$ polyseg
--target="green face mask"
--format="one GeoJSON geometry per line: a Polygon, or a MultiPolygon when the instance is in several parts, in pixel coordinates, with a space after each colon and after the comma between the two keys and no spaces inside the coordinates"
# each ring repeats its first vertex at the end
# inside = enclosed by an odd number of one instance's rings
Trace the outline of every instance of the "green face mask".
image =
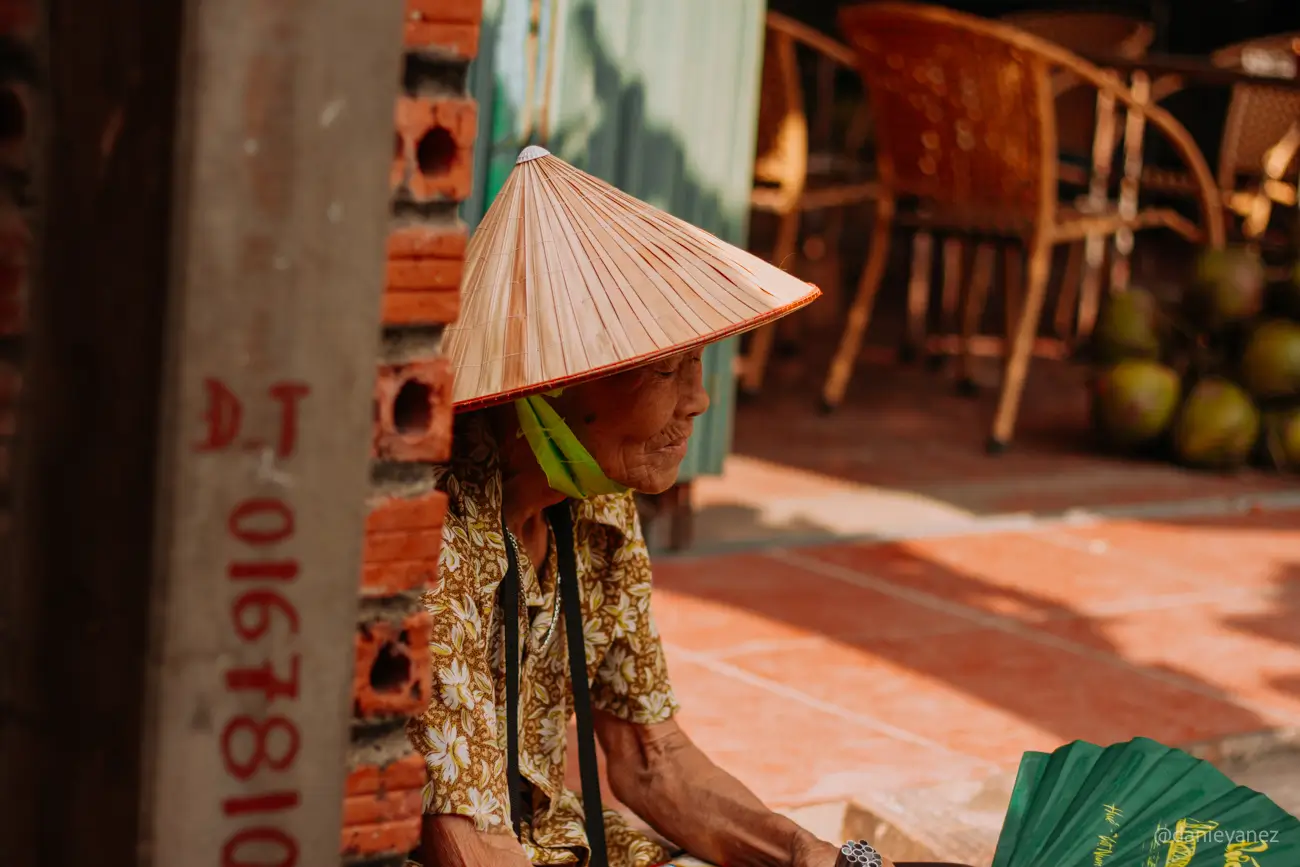
{"type": "MultiPolygon", "coordinates": [[[[585,499],[592,496],[625,492],[627,488],[610,480],[560,416],[541,394],[515,401],[521,429],[553,489],[574,499],[585,499]]],[[[549,393],[553,395],[560,394],[558,390],[549,393]]]]}

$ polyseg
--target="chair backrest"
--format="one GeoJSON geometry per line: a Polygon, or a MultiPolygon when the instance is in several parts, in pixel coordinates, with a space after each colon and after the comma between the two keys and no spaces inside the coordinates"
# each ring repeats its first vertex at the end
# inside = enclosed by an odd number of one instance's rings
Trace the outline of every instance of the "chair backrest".
{"type": "Polygon", "coordinates": [[[887,2],[841,8],[840,29],[859,56],[859,65],[876,119],[878,162],[882,184],[898,193],[914,195],[956,207],[997,212],[1008,217],[1036,220],[1054,205],[1056,194],[1056,125],[1048,61],[1036,47],[1036,40],[1004,25],[937,7],[887,2]]]}
{"type": "Polygon", "coordinates": [[[775,186],[796,196],[805,183],[808,157],[808,126],[802,84],[797,60],[795,39],[787,30],[779,26],[783,17],[770,12],[766,29],[757,132],[755,171],[755,183],[767,186],[775,186]]]}
{"type": "MultiPolygon", "coordinates": [[[[1217,180],[1222,189],[1236,189],[1239,174],[1258,178],[1262,173],[1262,162],[1267,151],[1281,140],[1294,123],[1300,120],[1300,92],[1261,84],[1240,84],[1234,86],[1221,142],[1217,180]]],[[[1299,63],[1300,57],[1296,57],[1300,33],[1290,33],[1250,40],[1218,50],[1211,57],[1212,63],[1223,68],[1243,68],[1252,51],[1290,55],[1299,63]]]]}
{"type": "MultiPolygon", "coordinates": [[[[1139,17],[1111,12],[1071,11],[1020,12],[1001,17],[1001,21],[1076,53],[1098,55],[1112,53],[1126,59],[1139,59],[1147,53],[1154,38],[1154,27],[1139,17]]],[[[1092,150],[1097,120],[1097,93],[1092,87],[1076,87],[1057,94],[1058,144],[1063,153],[1088,157],[1092,150]]]]}

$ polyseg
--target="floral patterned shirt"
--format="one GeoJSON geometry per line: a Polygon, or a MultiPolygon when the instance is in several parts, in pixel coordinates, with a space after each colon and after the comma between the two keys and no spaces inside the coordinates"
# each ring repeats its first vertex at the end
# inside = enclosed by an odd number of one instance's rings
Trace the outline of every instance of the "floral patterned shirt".
{"type": "MultiPolygon", "coordinates": [[[[512,834],[507,783],[503,620],[497,591],[508,564],[501,524],[501,482],[496,447],[485,420],[470,415],[458,420],[453,461],[440,469],[439,487],[449,495],[437,587],[424,595],[432,619],[432,700],[424,715],[408,724],[409,738],[426,759],[429,777],[424,800],[425,813],[470,816],[481,831],[512,834]]],[[[580,587],[591,695],[594,708],[637,724],[667,721],[679,709],[670,687],[661,643],[650,613],[651,567],[632,494],[598,496],[576,503],[574,518],[577,577],[580,587]]],[[[580,796],[565,788],[566,734],[572,707],[565,629],[559,622],[549,643],[544,643],[554,610],[557,569],[553,536],[541,574],[520,548],[521,607],[526,604],[528,621],[521,621],[520,770],[531,790],[532,822],[524,821],[520,832],[525,853],[538,865],[585,864],[588,854],[580,796]]],[[[604,811],[610,867],[641,867],[664,862],[672,854],[630,826],[620,813],[604,811]]]]}

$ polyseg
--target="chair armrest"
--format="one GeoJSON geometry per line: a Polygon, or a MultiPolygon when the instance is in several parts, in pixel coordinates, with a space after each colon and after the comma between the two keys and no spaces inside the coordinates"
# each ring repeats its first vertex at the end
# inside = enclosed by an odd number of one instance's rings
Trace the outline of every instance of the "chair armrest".
{"type": "Polygon", "coordinates": [[[847,68],[856,69],[858,64],[857,55],[851,48],[811,27],[777,12],[768,12],[766,22],[768,27],[789,37],[847,68]]]}
{"type": "Polygon", "coordinates": [[[1222,247],[1226,239],[1221,195],[1207,162],[1188,130],[1166,110],[1149,100],[1139,100],[1116,74],[1103,71],[1062,50],[1058,51],[1043,51],[1049,61],[1062,67],[1099,90],[1111,95],[1128,109],[1138,111],[1169,140],[1188,169],[1195,184],[1198,202],[1202,211],[1207,239],[1211,246],[1222,247]]]}

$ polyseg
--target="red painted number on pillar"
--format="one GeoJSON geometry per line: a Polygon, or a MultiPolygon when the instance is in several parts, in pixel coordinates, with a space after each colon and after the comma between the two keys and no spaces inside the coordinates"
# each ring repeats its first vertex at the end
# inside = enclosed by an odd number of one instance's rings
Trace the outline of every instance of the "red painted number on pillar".
{"type": "MultiPolygon", "coordinates": [[[[204,393],[206,405],[202,415],[204,430],[202,438],[193,445],[199,453],[224,451],[237,444],[246,449],[258,449],[264,447],[264,441],[255,438],[236,443],[242,431],[244,418],[244,403],[227,384],[216,378],[204,379],[204,393]]],[[[299,418],[301,403],[310,393],[310,386],[300,381],[281,381],[271,385],[267,391],[268,398],[278,406],[274,452],[281,459],[291,457],[296,451],[300,429],[299,418]]]]}

